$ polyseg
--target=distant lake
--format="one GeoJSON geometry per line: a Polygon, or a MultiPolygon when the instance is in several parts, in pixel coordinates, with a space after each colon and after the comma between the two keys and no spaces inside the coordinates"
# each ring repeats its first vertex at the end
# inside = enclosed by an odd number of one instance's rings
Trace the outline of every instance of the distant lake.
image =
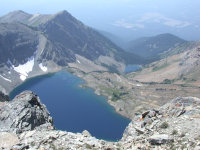
{"type": "Polygon", "coordinates": [[[127,73],[137,71],[141,69],[141,66],[139,65],[127,65],[125,68],[124,73],[127,73]]]}
{"type": "Polygon", "coordinates": [[[18,94],[25,90],[30,90],[36,93],[40,98],[41,102],[45,104],[50,113],[53,118],[56,129],[68,131],[76,133],[77,132],[81,132],[84,130],[88,130],[91,134],[97,138],[102,139],[114,141],[121,139],[121,138],[126,127],[129,124],[130,120],[120,115],[115,112],[114,108],[109,105],[105,97],[96,95],[92,89],[88,88],[82,88],[78,86],[84,83],[83,80],[71,74],[66,71],[62,71],[57,73],[53,74],[36,77],[28,80],[21,85],[15,89],[10,93],[10,97],[12,98],[18,94]]]}

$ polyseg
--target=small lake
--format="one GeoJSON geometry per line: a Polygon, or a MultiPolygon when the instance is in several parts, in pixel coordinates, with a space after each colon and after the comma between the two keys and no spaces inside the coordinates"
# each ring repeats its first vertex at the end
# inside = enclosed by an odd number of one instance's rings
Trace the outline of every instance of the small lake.
{"type": "Polygon", "coordinates": [[[57,73],[41,76],[36,77],[28,80],[19,86],[10,93],[10,97],[12,98],[18,94],[25,90],[30,90],[36,93],[40,98],[41,102],[45,104],[50,113],[53,118],[56,129],[68,131],[76,133],[77,132],[81,132],[84,130],[88,130],[91,134],[97,138],[106,140],[115,141],[121,139],[121,138],[126,127],[129,124],[130,120],[120,115],[115,112],[114,108],[109,105],[105,97],[96,95],[92,89],[88,88],[82,88],[78,85],[85,84],[83,80],[71,74],[66,71],[62,71],[57,73]]]}
{"type": "Polygon", "coordinates": [[[127,73],[137,71],[141,69],[141,66],[139,65],[127,65],[125,68],[124,73],[127,73]]]}

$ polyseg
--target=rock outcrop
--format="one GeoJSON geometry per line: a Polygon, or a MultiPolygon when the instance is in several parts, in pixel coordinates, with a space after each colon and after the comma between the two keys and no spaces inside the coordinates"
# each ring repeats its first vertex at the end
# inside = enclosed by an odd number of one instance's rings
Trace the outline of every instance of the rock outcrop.
{"type": "Polygon", "coordinates": [[[136,116],[126,129],[124,133],[123,137],[121,141],[127,146],[126,149],[132,149],[136,145],[138,149],[196,149],[200,149],[200,99],[193,97],[185,97],[183,98],[179,97],[166,104],[157,110],[151,110],[144,113],[140,115],[136,116]]]}
{"type": "Polygon", "coordinates": [[[38,128],[41,129],[43,128],[48,129],[54,128],[53,126],[53,122],[52,118],[46,108],[40,101],[38,97],[33,93],[29,91],[25,91],[19,95],[14,98],[15,99],[10,102],[8,102],[0,103],[0,131],[3,132],[11,132],[19,134],[25,131],[28,131],[33,130],[38,128]]]}
{"type": "Polygon", "coordinates": [[[82,133],[73,133],[55,130],[53,127],[52,119],[44,105],[42,104],[37,96],[31,92],[24,92],[15,97],[14,101],[1,103],[0,110],[0,145],[2,149],[9,149],[22,150],[27,149],[38,150],[36,149],[44,150],[67,149],[96,149],[111,150],[120,149],[124,150],[133,149],[190,149],[200,149],[200,99],[192,97],[178,98],[173,100],[157,110],[153,109],[135,117],[126,129],[122,139],[117,142],[110,142],[97,139],[91,136],[89,132],[85,131],[82,133]]]}
{"type": "Polygon", "coordinates": [[[0,91],[0,102],[9,101],[9,97],[10,96],[6,95],[0,91]]]}

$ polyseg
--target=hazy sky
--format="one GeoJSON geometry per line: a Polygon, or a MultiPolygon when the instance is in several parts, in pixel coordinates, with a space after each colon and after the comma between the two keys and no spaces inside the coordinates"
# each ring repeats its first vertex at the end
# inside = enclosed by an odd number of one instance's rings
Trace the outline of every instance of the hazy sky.
{"type": "MultiPolygon", "coordinates": [[[[176,33],[182,32],[187,28],[189,34],[189,28],[193,32],[200,27],[200,0],[0,0],[0,14],[1,16],[11,11],[18,10],[22,10],[29,13],[41,13],[48,14],[55,13],[61,10],[67,10],[74,16],[86,24],[101,30],[109,31],[118,35],[127,32],[128,33],[136,31],[141,31],[136,34],[143,34],[148,28],[152,29],[152,32],[156,29],[155,24],[162,26],[159,31],[160,32],[174,32],[176,28],[176,33]]],[[[147,32],[149,33],[145,35],[150,35],[153,33],[147,32]]]]}

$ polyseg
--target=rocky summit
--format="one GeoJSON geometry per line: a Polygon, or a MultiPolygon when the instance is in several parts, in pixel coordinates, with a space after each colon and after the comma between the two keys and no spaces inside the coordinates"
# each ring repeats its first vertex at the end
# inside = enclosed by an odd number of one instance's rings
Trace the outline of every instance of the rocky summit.
{"type": "Polygon", "coordinates": [[[104,149],[108,150],[123,149],[125,150],[130,149],[194,149],[200,149],[200,99],[193,97],[179,97],[166,104],[158,109],[153,109],[137,115],[133,118],[131,123],[127,127],[121,140],[116,142],[110,142],[93,138],[88,131],[84,131],[81,133],[74,133],[55,130],[52,118],[44,105],[40,102],[39,97],[30,91],[26,91],[15,97],[13,101],[5,102],[0,102],[0,145],[1,149],[11,149],[15,150],[34,149],[46,150],[65,149],[82,149],[80,150],[89,149],[104,149]]]}

